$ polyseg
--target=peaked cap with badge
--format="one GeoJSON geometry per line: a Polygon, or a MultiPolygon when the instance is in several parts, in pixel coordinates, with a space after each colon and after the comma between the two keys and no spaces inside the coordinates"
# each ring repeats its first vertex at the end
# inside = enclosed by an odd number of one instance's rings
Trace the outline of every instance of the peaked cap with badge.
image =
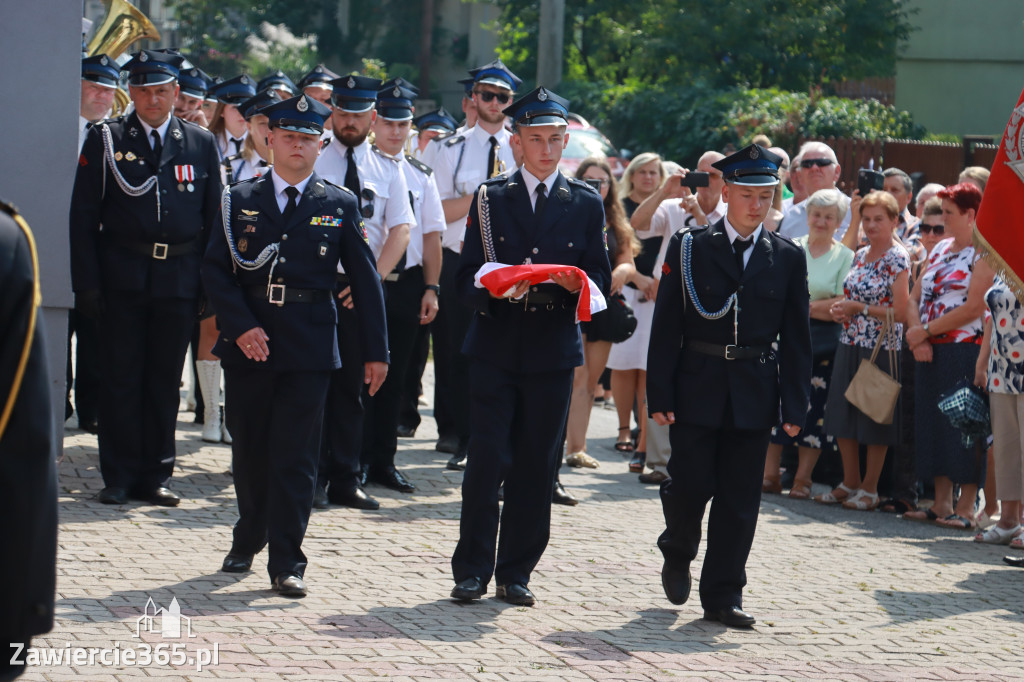
{"type": "Polygon", "coordinates": [[[331,83],[333,89],[331,101],[335,106],[346,112],[353,113],[363,113],[373,109],[377,99],[377,94],[381,86],[381,80],[374,78],[357,75],[348,75],[334,79],[331,83]]]}
{"type": "Polygon", "coordinates": [[[393,121],[404,121],[413,119],[413,101],[419,95],[419,91],[414,85],[399,77],[391,80],[383,84],[378,92],[377,101],[377,111],[380,118],[393,121]]]}
{"type": "Polygon", "coordinates": [[[162,85],[176,81],[179,77],[181,64],[186,60],[180,54],[153,50],[141,50],[133,55],[131,60],[120,68],[129,72],[129,84],[136,87],[162,85]]]}
{"type": "Polygon", "coordinates": [[[118,83],[120,69],[115,61],[105,54],[99,54],[82,59],[82,79],[109,88],[116,88],[118,83]]]}
{"type": "Polygon", "coordinates": [[[549,125],[567,125],[569,101],[544,87],[539,87],[503,109],[503,113],[512,119],[515,127],[525,127],[549,125]]]}
{"type": "Polygon", "coordinates": [[[262,92],[269,89],[281,90],[285,90],[294,96],[300,91],[297,85],[283,72],[279,70],[260,80],[256,86],[257,92],[262,92]]]}
{"type": "Polygon", "coordinates": [[[252,78],[244,74],[225,81],[215,86],[211,92],[221,104],[238,105],[249,99],[257,94],[256,82],[252,78]]]}
{"type": "Polygon", "coordinates": [[[338,78],[339,75],[328,69],[322,63],[316,65],[313,69],[302,77],[298,83],[298,87],[303,90],[308,87],[316,87],[329,90],[333,90],[332,81],[338,78]]]}
{"type": "Polygon", "coordinates": [[[331,110],[320,102],[304,94],[268,106],[259,112],[268,116],[270,129],[278,128],[295,132],[314,135],[321,135],[324,130],[323,124],[331,114],[331,110]]]}
{"type": "Polygon", "coordinates": [[[427,112],[413,119],[413,123],[416,128],[421,131],[433,130],[445,134],[454,133],[458,126],[456,119],[443,106],[438,109],[433,111],[427,112]]]}
{"type": "Polygon", "coordinates": [[[469,70],[473,85],[478,84],[488,84],[514,92],[522,84],[522,80],[511,71],[499,58],[485,65],[469,70]]]}
{"type": "Polygon", "coordinates": [[[759,145],[752,144],[711,165],[722,173],[723,179],[727,184],[732,184],[748,186],[773,186],[779,184],[779,168],[783,161],[782,158],[759,145]]]}

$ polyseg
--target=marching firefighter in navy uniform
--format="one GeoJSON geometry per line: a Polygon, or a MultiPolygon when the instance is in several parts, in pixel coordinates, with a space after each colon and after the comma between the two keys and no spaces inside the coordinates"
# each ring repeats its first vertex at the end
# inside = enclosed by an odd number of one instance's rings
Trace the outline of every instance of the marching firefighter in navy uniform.
{"type": "Polygon", "coordinates": [[[301,597],[307,593],[303,578],[307,562],[301,547],[312,506],[324,409],[331,372],[340,366],[336,335],[337,314],[333,292],[339,260],[350,277],[352,294],[360,310],[361,341],[378,360],[365,363],[363,373],[372,395],[387,375],[387,338],[381,285],[373,256],[365,240],[355,196],[346,189],[327,182],[314,173],[324,123],[331,110],[304,94],[261,110],[270,118],[268,142],[276,163],[269,174],[228,187],[222,199],[222,226],[211,239],[202,273],[221,331],[215,350],[225,370],[228,427],[231,432],[234,475],[240,517],[235,526],[233,544],[221,570],[240,573],[250,569],[254,555],[269,543],[268,569],[273,589],[286,596],[301,597]]]}
{"type": "Polygon", "coordinates": [[[49,631],[53,628],[57,548],[57,488],[55,427],[43,328],[39,318],[41,307],[37,253],[31,230],[12,206],[0,201],[0,330],[0,450],[0,514],[6,520],[3,539],[6,560],[0,567],[0,579],[9,587],[0,606],[0,639],[7,653],[0,660],[0,680],[11,680],[26,670],[26,648],[30,646],[32,637],[49,631]]]}
{"type": "Polygon", "coordinates": [[[130,498],[166,506],[178,505],[179,497],[167,487],[175,462],[175,432],[182,367],[196,317],[201,290],[199,268],[211,228],[215,222],[221,187],[215,141],[208,131],[173,116],[181,55],[143,50],[126,65],[135,110],[132,114],[92,126],[82,149],[71,202],[70,219],[71,272],[77,312],[98,319],[100,339],[99,455],[104,484],[98,500],[108,504],[122,504],[130,498]]]}
{"type": "Polygon", "coordinates": [[[540,87],[503,110],[514,120],[514,135],[524,154],[522,170],[483,182],[487,197],[473,199],[456,277],[459,298],[475,312],[462,351],[470,357],[469,394],[471,432],[462,491],[460,538],[451,562],[456,586],[450,596],[461,601],[482,597],[493,574],[497,596],[512,604],[532,605],[535,599],[527,583],[548,542],[553,489],[575,367],[583,363],[581,336],[575,310],[584,282],[577,272],[557,273],[550,282],[533,286],[520,281],[508,298],[498,298],[475,285],[475,276],[486,260],[504,264],[561,264],[580,268],[603,291],[607,291],[611,272],[603,237],[604,215],[600,195],[586,183],[563,176],[556,168],[567,139],[568,101],[540,87]],[[498,489],[504,480],[504,505],[499,518],[498,489]]]}
{"type": "Polygon", "coordinates": [[[762,226],[776,188],[781,158],[754,144],[712,165],[723,173],[727,215],[713,225],[676,232],[668,247],[653,320],[648,359],[648,404],[653,419],[660,425],[670,425],[671,457],[668,467],[670,479],[662,483],[661,496],[667,526],[657,542],[665,558],[661,579],[667,597],[674,605],[686,602],[690,591],[689,564],[697,555],[706,503],[712,499],[706,551],[700,583],[700,597],[706,618],[734,627],[753,627],[754,618],[742,610],[742,589],[746,583],[745,566],[756,528],[765,455],[771,428],[781,422],[791,437],[803,426],[808,406],[811,365],[806,262],[802,249],[762,226]]]}

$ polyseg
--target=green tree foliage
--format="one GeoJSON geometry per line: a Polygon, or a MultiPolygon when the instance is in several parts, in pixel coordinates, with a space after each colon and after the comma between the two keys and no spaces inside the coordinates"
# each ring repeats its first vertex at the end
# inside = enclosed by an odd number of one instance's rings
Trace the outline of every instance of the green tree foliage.
{"type": "MultiPolygon", "coordinates": [[[[567,81],[584,80],[633,85],[700,84],[719,88],[735,85],[805,91],[814,86],[832,81],[893,76],[897,50],[911,30],[905,0],[732,0],[723,3],[704,0],[566,0],[565,58],[567,81]]],[[[496,0],[503,11],[499,24],[501,57],[515,70],[535,74],[539,3],[535,0],[496,0]]]]}

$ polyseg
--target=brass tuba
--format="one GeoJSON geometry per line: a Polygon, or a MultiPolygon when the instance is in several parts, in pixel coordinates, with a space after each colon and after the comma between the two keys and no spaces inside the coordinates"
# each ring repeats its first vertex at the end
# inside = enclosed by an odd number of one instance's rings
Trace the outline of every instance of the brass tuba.
{"type": "MultiPolygon", "coordinates": [[[[108,7],[107,13],[86,48],[90,57],[101,53],[115,59],[123,53],[129,45],[141,39],[160,40],[160,34],[145,14],[125,0],[103,0],[108,7]]],[[[128,94],[119,87],[115,93],[115,97],[111,115],[116,117],[126,110],[130,100],[128,94]]]]}

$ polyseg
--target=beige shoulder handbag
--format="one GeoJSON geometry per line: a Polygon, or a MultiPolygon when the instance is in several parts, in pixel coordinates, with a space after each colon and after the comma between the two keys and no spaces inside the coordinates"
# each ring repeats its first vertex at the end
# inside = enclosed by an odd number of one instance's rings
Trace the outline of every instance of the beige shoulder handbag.
{"type": "Polygon", "coordinates": [[[856,372],[844,394],[846,399],[872,420],[880,424],[891,424],[901,387],[896,377],[898,353],[895,349],[895,337],[894,314],[892,308],[888,308],[876,345],[869,360],[862,359],[856,372]],[[888,351],[891,374],[881,370],[875,363],[884,340],[891,335],[893,340],[888,351]]]}

